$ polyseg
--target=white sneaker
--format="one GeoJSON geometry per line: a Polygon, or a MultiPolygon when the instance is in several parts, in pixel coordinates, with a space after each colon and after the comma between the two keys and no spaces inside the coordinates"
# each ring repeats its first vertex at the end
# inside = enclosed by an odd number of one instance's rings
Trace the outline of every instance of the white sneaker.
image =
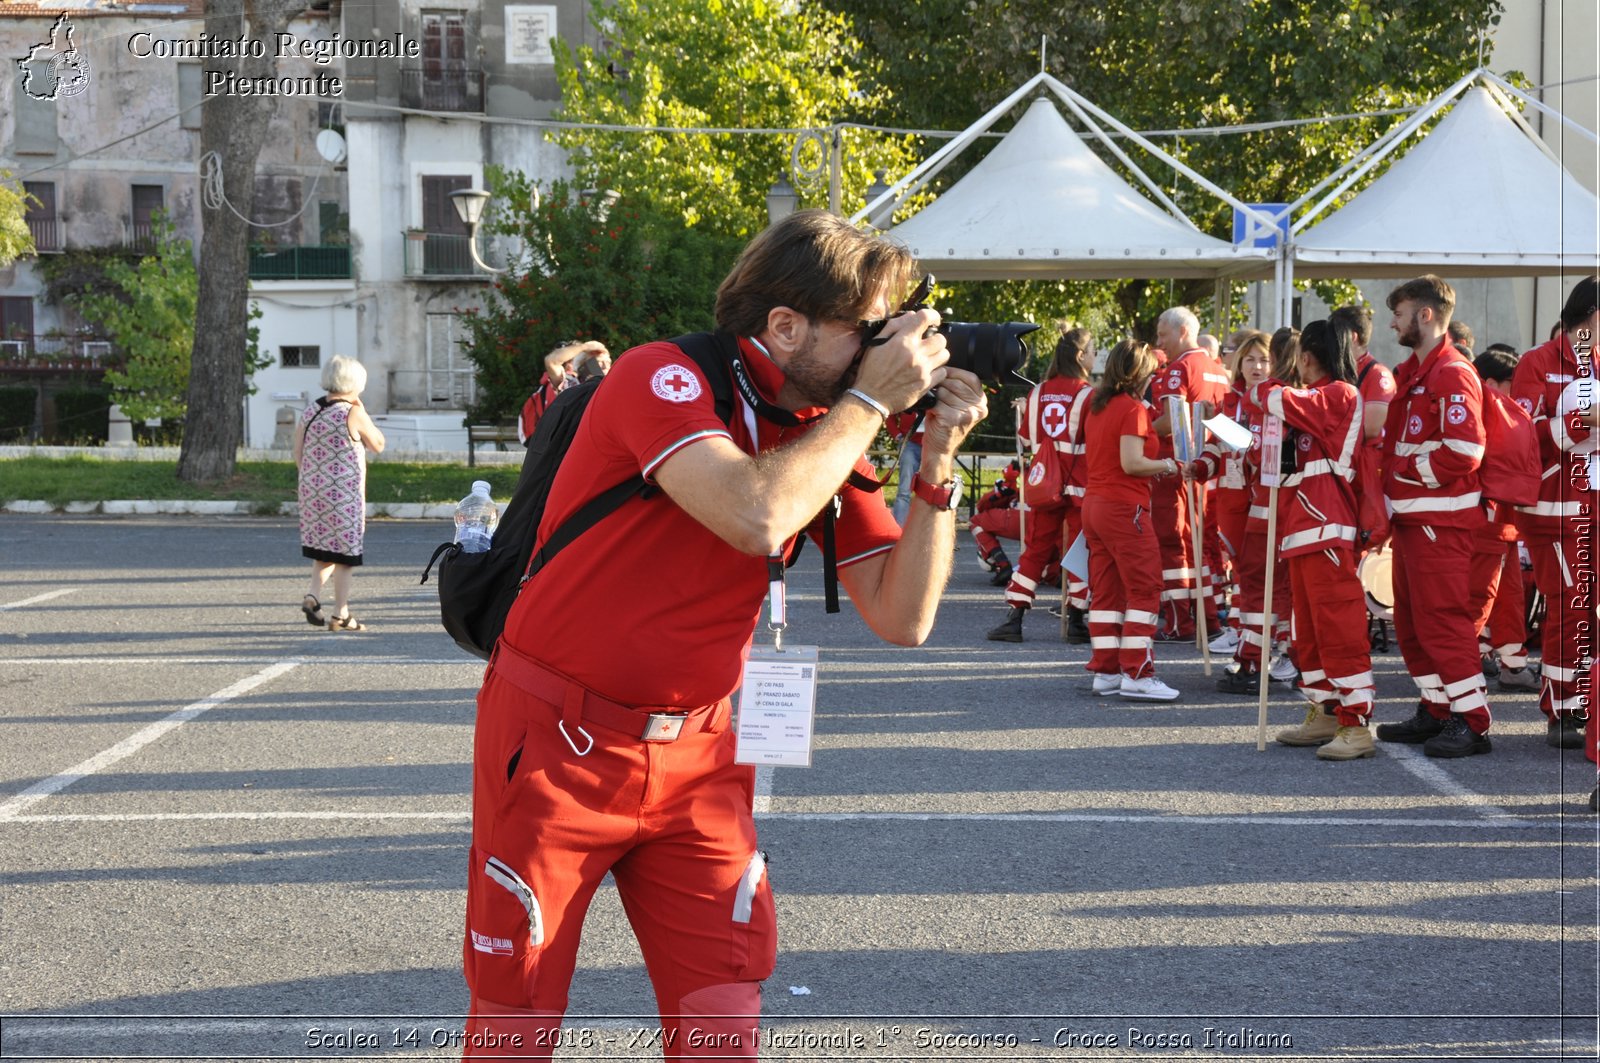
{"type": "Polygon", "coordinates": [[[1093,677],[1093,693],[1100,696],[1110,696],[1121,692],[1122,678],[1120,673],[1105,674],[1095,673],[1093,677]]]}
{"type": "Polygon", "coordinates": [[[1232,654],[1239,647],[1240,639],[1237,630],[1230,627],[1224,629],[1218,636],[1209,642],[1209,648],[1212,653],[1223,654],[1232,654]]]}
{"type": "Polygon", "coordinates": [[[1122,697],[1144,700],[1170,701],[1179,697],[1179,691],[1170,687],[1153,674],[1140,679],[1135,679],[1125,676],[1121,679],[1119,692],[1122,697]]]}
{"type": "Polygon", "coordinates": [[[1272,680],[1287,683],[1295,681],[1299,675],[1299,671],[1292,661],[1286,656],[1281,656],[1274,659],[1269,668],[1269,675],[1272,680]]]}

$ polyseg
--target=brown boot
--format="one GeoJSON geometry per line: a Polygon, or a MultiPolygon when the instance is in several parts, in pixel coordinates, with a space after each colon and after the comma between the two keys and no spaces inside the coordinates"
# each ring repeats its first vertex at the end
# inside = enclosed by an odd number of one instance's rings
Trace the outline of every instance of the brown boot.
{"type": "Polygon", "coordinates": [[[1374,740],[1368,727],[1360,725],[1338,726],[1336,737],[1317,750],[1316,755],[1319,759],[1340,761],[1367,758],[1375,756],[1375,747],[1374,740]]]}
{"type": "Polygon", "coordinates": [[[1299,727],[1280,731],[1275,737],[1278,743],[1296,747],[1320,746],[1333,741],[1339,730],[1337,718],[1322,705],[1313,703],[1308,705],[1305,721],[1299,727]]]}

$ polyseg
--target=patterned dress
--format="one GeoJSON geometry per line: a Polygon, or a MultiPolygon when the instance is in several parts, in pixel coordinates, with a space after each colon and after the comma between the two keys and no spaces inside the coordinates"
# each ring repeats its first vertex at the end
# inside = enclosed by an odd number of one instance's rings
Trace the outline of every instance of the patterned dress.
{"type": "Polygon", "coordinates": [[[302,555],[320,561],[353,566],[362,564],[365,518],[366,459],[364,446],[350,437],[349,416],[352,406],[347,400],[331,400],[324,396],[303,410],[300,421],[304,431],[298,490],[302,555]]]}

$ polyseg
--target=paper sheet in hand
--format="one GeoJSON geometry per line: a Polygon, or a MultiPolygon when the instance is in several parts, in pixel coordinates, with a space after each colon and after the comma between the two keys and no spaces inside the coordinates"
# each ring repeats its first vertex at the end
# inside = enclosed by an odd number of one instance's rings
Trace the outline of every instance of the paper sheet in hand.
{"type": "Polygon", "coordinates": [[[1062,565],[1069,573],[1083,581],[1087,581],[1089,576],[1088,569],[1089,553],[1085,536],[1081,532],[1074,541],[1064,557],[1062,565]]]}
{"type": "Polygon", "coordinates": [[[814,646],[792,646],[779,650],[770,646],[753,646],[745,666],[738,707],[736,762],[741,764],[810,766],[817,683],[818,648],[814,646]]]}
{"type": "Polygon", "coordinates": [[[1249,429],[1220,413],[1203,421],[1204,426],[1231,452],[1242,452],[1248,450],[1252,441],[1252,434],[1249,429]]]}

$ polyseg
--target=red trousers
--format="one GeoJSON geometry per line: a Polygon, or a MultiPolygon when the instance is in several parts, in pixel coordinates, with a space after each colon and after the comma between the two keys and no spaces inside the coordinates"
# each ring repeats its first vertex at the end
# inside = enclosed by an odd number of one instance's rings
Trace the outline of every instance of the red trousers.
{"type": "MultiPolygon", "coordinates": [[[[1240,553],[1236,561],[1236,569],[1239,575],[1239,588],[1234,600],[1233,616],[1237,618],[1240,640],[1234,656],[1243,671],[1250,673],[1258,671],[1262,659],[1265,580],[1269,550],[1266,530],[1257,531],[1245,530],[1242,535],[1240,553]]],[[[1279,557],[1273,576],[1274,643],[1285,641],[1290,635],[1292,604],[1292,589],[1289,569],[1279,557]]]]}
{"type": "Polygon", "coordinates": [[[1083,529],[1090,551],[1090,591],[1092,606],[1087,615],[1093,653],[1086,670],[1101,674],[1124,674],[1138,679],[1154,672],[1153,642],[1162,592],[1159,549],[1148,507],[1089,497],[1083,503],[1083,529]]]}
{"type": "MultiPolygon", "coordinates": [[[[1563,713],[1587,714],[1589,707],[1583,696],[1593,697],[1594,689],[1583,690],[1585,657],[1600,657],[1596,652],[1595,568],[1592,558],[1595,545],[1592,538],[1581,544],[1581,531],[1555,542],[1541,539],[1528,541],[1536,584],[1546,603],[1546,614],[1541,635],[1543,685],[1539,705],[1548,718],[1563,713]]],[[[1592,524],[1584,530],[1592,535],[1592,524]]]]}
{"type": "Polygon", "coordinates": [[[1047,508],[1030,508],[1023,519],[1024,548],[1006,588],[1007,605],[1029,609],[1035,599],[1039,583],[1049,568],[1060,561],[1063,548],[1063,534],[1069,506],[1065,503],[1047,508]]]}
{"type": "Polygon", "coordinates": [[[647,712],[607,702],[500,644],[479,693],[474,748],[472,843],[468,879],[464,967],[470,994],[467,1057],[506,1055],[549,1059],[565,1011],[585,911],[606,873],[612,873],[658,1000],[666,1058],[756,1058],[761,983],[773,970],[776,952],[776,913],[752,819],[754,768],[733,763],[735,743],[728,700],[689,713],[675,742],[642,741],[647,712]]]}
{"type": "MultiPolygon", "coordinates": [[[[1191,513],[1181,477],[1163,476],[1152,480],[1152,508],[1159,551],[1160,573],[1163,581],[1161,616],[1168,632],[1181,639],[1193,638],[1195,633],[1195,616],[1193,606],[1194,587],[1203,577],[1204,560],[1195,556],[1192,527],[1195,515],[1191,513]]],[[[1209,631],[1217,631],[1216,605],[1208,584],[1202,584],[1202,594],[1209,631]]],[[[1197,485],[1197,505],[1203,506],[1198,497],[1201,485],[1197,485]]]]}
{"type": "Polygon", "coordinates": [[[1469,583],[1474,531],[1469,529],[1396,523],[1392,533],[1395,632],[1404,660],[1429,713],[1442,720],[1452,712],[1464,715],[1469,726],[1479,734],[1487,732],[1491,720],[1477,648],[1477,633],[1469,603],[1469,583]]]}
{"type": "Polygon", "coordinates": [[[1520,561],[1516,543],[1489,532],[1480,534],[1475,540],[1470,573],[1470,608],[1480,635],[1479,656],[1492,651],[1506,667],[1519,668],[1527,666],[1525,606],[1520,561]],[[1482,634],[1486,629],[1489,633],[1488,646],[1483,645],[1482,634]]]}
{"type": "Polygon", "coordinates": [[[1318,704],[1336,700],[1339,725],[1362,725],[1370,715],[1374,699],[1374,681],[1370,666],[1370,647],[1364,592],[1357,573],[1354,552],[1350,547],[1337,547],[1289,558],[1287,562],[1292,583],[1293,615],[1292,637],[1297,664],[1301,671],[1300,688],[1307,700],[1318,704]]]}
{"type": "Polygon", "coordinates": [[[970,528],[978,548],[980,558],[986,560],[1001,546],[1000,539],[1020,540],[1022,515],[1021,510],[1014,507],[996,507],[973,515],[970,528]]]}

